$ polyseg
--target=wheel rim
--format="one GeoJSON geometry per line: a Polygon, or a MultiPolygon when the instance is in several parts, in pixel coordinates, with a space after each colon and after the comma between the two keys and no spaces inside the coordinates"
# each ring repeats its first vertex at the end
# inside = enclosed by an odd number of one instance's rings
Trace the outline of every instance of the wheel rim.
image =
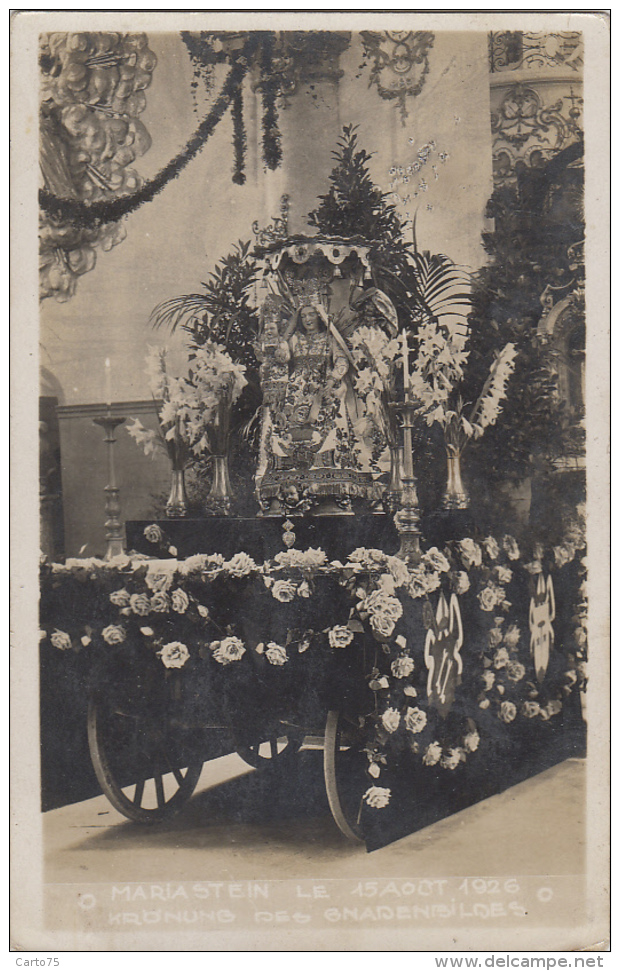
{"type": "Polygon", "coordinates": [[[195,760],[180,760],[175,754],[173,741],[165,734],[166,723],[158,723],[144,711],[133,711],[128,707],[124,709],[99,695],[90,700],[88,714],[88,738],[92,763],[103,792],[114,807],[129,819],[140,822],[155,822],[170,818],[183,806],[193,793],[202,769],[202,762],[195,760]]]}
{"type": "Polygon", "coordinates": [[[263,768],[276,763],[280,765],[296,756],[303,742],[304,735],[301,730],[281,723],[270,733],[259,733],[258,738],[248,739],[243,737],[237,728],[233,732],[236,752],[245,762],[256,768],[263,768]]]}
{"type": "Polygon", "coordinates": [[[366,773],[367,760],[363,751],[363,737],[359,725],[338,711],[329,711],[327,716],[324,749],[324,776],[328,800],[332,815],[339,829],[348,839],[358,842],[364,842],[362,820],[363,795],[368,785],[366,773]]]}

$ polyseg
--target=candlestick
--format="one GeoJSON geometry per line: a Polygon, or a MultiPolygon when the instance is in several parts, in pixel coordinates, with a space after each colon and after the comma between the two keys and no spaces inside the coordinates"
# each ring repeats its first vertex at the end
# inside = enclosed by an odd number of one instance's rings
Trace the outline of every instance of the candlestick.
{"type": "Polygon", "coordinates": [[[104,442],[108,445],[108,483],[104,488],[106,498],[105,505],[106,519],[105,524],[107,548],[105,555],[106,561],[121,555],[125,552],[123,526],[120,519],[121,507],[119,499],[119,489],[116,482],[116,477],[113,447],[116,441],[114,434],[115,428],[126,421],[126,417],[113,417],[109,414],[103,417],[95,418],[94,423],[102,427],[105,432],[104,442]]]}
{"type": "Polygon", "coordinates": [[[105,403],[110,409],[112,401],[112,386],[111,363],[109,358],[105,358],[104,374],[105,380],[105,403]]]}
{"type": "Polygon", "coordinates": [[[413,471],[412,438],[413,419],[416,403],[409,400],[404,403],[401,408],[403,416],[403,439],[404,443],[403,456],[402,493],[400,507],[394,516],[394,522],[400,537],[401,544],[397,555],[412,565],[416,565],[420,560],[421,556],[420,547],[420,519],[416,484],[413,471]]]}

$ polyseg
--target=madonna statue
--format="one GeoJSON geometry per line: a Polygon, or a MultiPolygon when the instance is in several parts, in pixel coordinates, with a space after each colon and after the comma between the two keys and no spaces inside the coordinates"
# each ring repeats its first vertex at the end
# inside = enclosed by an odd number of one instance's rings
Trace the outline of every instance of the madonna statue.
{"type": "MultiPolygon", "coordinates": [[[[370,277],[369,244],[356,238],[296,236],[283,239],[263,249],[264,275],[271,290],[261,308],[261,333],[255,347],[260,362],[263,397],[260,452],[256,480],[256,493],[263,515],[320,515],[351,514],[353,501],[357,510],[376,511],[385,490],[385,465],[378,459],[388,451],[382,434],[355,390],[357,370],[349,342],[357,326],[370,324],[369,309],[378,292],[362,282],[370,277]]],[[[394,327],[383,306],[375,307],[380,326],[394,327]]]]}
{"type": "Polygon", "coordinates": [[[349,349],[320,304],[307,302],[296,311],[274,353],[274,360],[288,364],[288,378],[285,389],[278,397],[269,396],[269,414],[263,416],[257,492],[264,514],[276,515],[311,512],[319,515],[351,513],[351,498],[361,498],[373,501],[380,499],[383,487],[376,482],[377,474],[372,471],[373,442],[353,387],[354,365],[349,349]]]}

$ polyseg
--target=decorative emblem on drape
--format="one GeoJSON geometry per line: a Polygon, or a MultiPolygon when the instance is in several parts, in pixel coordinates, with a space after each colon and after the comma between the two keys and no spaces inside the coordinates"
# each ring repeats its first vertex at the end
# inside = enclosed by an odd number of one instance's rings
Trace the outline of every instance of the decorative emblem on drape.
{"type": "Polygon", "coordinates": [[[407,117],[406,97],[415,97],[421,92],[429,70],[429,52],[435,42],[433,32],[391,31],[381,32],[361,31],[361,36],[365,58],[372,63],[370,75],[370,84],[376,85],[380,97],[386,100],[398,100],[403,126],[407,117]]]}

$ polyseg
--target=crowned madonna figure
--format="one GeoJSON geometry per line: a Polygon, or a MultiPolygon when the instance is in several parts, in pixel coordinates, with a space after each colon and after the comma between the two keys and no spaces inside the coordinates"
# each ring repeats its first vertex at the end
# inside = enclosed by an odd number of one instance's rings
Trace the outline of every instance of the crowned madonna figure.
{"type": "Polygon", "coordinates": [[[385,441],[356,391],[356,367],[350,341],[356,327],[367,319],[360,311],[366,247],[314,238],[283,245],[269,252],[268,270],[276,268],[270,283],[275,287],[261,309],[262,330],[255,347],[260,361],[263,396],[259,460],[256,478],[256,492],[263,515],[303,514],[320,515],[350,514],[355,506],[372,510],[378,507],[385,489],[384,468],[378,458],[385,453],[385,441]]]}

